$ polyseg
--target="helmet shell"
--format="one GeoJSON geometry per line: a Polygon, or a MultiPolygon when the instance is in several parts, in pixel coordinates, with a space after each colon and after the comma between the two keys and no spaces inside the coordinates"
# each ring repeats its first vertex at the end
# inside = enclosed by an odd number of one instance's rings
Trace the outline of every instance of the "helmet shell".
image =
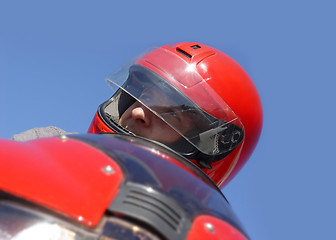
{"type": "MultiPolygon", "coordinates": [[[[262,106],[258,92],[253,82],[245,70],[233,59],[224,53],[212,47],[196,42],[190,42],[188,43],[179,43],[167,45],[156,49],[141,57],[136,63],[153,71],[161,76],[180,91],[205,112],[214,117],[220,119],[237,117],[242,125],[244,132],[244,138],[240,146],[221,159],[211,163],[211,168],[206,168],[193,159],[189,159],[202,168],[202,169],[218,186],[222,187],[234,177],[246,162],[252,153],[258,141],[261,132],[262,124],[262,106]],[[186,66],[192,68],[192,74],[188,74],[186,66]],[[217,106],[223,106],[221,110],[217,106]],[[196,72],[198,77],[194,77],[196,72]]],[[[102,116],[97,113],[90,127],[89,132],[114,132],[106,121],[102,120],[102,116]]]]}

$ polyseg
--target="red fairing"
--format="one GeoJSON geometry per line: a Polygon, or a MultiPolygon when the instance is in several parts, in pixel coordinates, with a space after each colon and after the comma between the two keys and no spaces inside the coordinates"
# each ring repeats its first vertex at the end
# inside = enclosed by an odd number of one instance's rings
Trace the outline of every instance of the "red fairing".
{"type": "Polygon", "coordinates": [[[227,239],[234,240],[247,240],[247,238],[243,235],[236,229],[228,223],[214,217],[210,216],[203,215],[198,217],[194,220],[193,224],[186,239],[189,240],[206,240],[204,239],[213,240],[227,239]]]}
{"type": "MultiPolygon", "coordinates": [[[[146,139],[124,134],[73,134],[65,136],[39,139],[26,142],[18,142],[0,139],[0,237],[25,237],[21,239],[37,239],[31,234],[40,235],[42,228],[51,227],[59,234],[68,234],[79,239],[90,236],[90,239],[137,239],[144,236],[148,239],[196,240],[201,239],[224,239],[243,240],[248,236],[226,199],[204,172],[184,158],[172,151],[164,145],[155,143],[146,139]]],[[[56,233],[45,231],[44,236],[56,233]]]]}
{"type": "Polygon", "coordinates": [[[78,141],[64,137],[57,138],[55,137],[35,140],[23,143],[0,139],[0,190],[4,191],[66,215],[88,226],[93,226],[97,225],[105,211],[118,193],[118,188],[123,178],[120,167],[106,155],[90,146],[78,141]],[[108,167],[113,170],[109,172],[104,171],[108,167]]]}

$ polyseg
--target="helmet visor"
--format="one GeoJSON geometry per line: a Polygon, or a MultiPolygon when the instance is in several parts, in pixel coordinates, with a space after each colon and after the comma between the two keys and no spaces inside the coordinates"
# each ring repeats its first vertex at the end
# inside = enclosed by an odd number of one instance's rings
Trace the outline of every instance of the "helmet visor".
{"type": "MultiPolygon", "coordinates": [[[[176,144],[161,141],[181,153],[188,153],[190,146],[207,155],[220,155],[231,152],[235,148],[242,142],[243,136],[243,128],[238,118],[223,101],[218,104],[218,95],[216,101],[211,97],[216,93],[205,84],[202,91],[197,93],[203,98],[207,96],[207,104],[211,104],[217,113],[215,117],[206,112],[198,105],[182,92],[176,82],[181,83],[178,78],[183,76],[192,80],[192,82],[197,84],[205,82],[195,69],[186,62],[182,60],[174,68],[174,72],[178,71],[177,67],[185,73],[179,73],[178,77],[174,77],[172,72],[159,73],[142,65],[131,63],[110,76],[107,80],[110,87],[115,90],[115,93],[106,106],[105,111],[114,121],[120,124],[120,119],[126,110],[135,102],[141,105],[166,124],[172,131],[180,137],[176,144]]],[[[150,64],[162,70],[161,66],[156,66],[154,62],[150,64]]],[[[135,131],[135,135],[142,135],[135,131]]]]}

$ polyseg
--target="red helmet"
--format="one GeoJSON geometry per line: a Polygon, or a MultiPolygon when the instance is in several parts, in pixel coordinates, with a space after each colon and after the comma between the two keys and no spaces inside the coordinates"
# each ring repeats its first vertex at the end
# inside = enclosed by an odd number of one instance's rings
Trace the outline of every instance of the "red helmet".
{"type": "MultiPolygon", "coordinates": [[[[219,187],[223,187],[227,182],[235,176],[251,155],[256,145],[260,135],[262,126],[262,108],[260,99],[255,86],[245,70],[235,61],[223,52],[203,44],[193,42],[191,43],[179,43],[160,47],[143,54],[125,65],[107,79],[108,84],[116,90],[112,97],[100,105],[89,129],[89,133],[115,132],[139,135],[162,143],[186,157],[199,166],[219,187]],[[160,136],[143,133],[127,122],[127,114],[131,120],[131,112],[135,106],[145,108],[145,112],[152,115],[165,125],[160,125],[162,130],[160,136]],[[169,127],[170,132],[165,133],[163,129],[169,127]]],[[[139,123],[146,127],[148,118],[139,123]]]]}

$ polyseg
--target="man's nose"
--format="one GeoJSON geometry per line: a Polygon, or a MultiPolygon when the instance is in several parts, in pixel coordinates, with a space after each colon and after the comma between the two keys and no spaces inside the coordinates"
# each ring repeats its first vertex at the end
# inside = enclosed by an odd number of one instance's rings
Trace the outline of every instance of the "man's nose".
{"type": "Polygon", "coordinates": [[[150,118],[151,112],[145,107],[141,105],[134,108],[131,113],[132,117],[132,118],[136,123],[142,125],[140,126],[148,127],[150,124],[150,118]]]}

